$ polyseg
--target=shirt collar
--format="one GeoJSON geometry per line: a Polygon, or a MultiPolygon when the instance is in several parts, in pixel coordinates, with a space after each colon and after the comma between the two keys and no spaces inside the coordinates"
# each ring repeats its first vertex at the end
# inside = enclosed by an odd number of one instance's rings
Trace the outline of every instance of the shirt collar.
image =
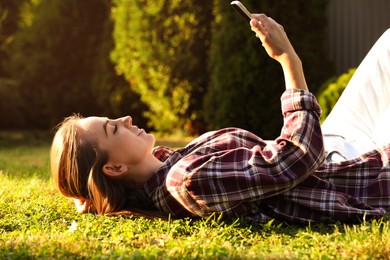
{"type": "Polygon", "coordinates": [[[167,175],[172,166],[176,164],[182,157],[181,153],[178,152],[171,149],[167,147],[161,146],[162,147],[157,147],[153,150],[153,154],[160,160],[164,162],[163,166],[156,172],[152,176],[143,186],[146,193],[149,197],[155,190],[155,189],[162,185],[165,181],[167,175]]]}

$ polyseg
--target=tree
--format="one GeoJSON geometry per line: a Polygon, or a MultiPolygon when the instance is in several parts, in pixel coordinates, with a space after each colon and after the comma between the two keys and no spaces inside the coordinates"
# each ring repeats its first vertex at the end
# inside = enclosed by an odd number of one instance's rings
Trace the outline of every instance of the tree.
{"type": "Polygon", "coordinates": [[[18,30],[18,26],[20,11],[21,6],[28,0],[2,0],[0,3],[0,77],[4,77],[7,76],[5,67],[8,62],[9,58],[9,46],[12,41],[13,36],[18,30]]]}
{"type": "Polygon", "coordinates": [[[24,118],[21,109],[22,100],[18,90],[18,87],[15,80],[11,79],[7,69],[10,61],[10,45],[12,44],[15,33],[17,33],[21,7],[27,0],[1,0],[0,3],[0,112],[0,128],[10,128],[19,127],[24,125],[24,118]]]}
{"type": "Polygon", "coordinates": [[[123,102],[112,97],[119,91],[129,90],[129,85],[122,77],[118,77],[110,60],[109,53],[113,46],[112,33],[112,22],[110,18],[111,0],[82,0],[36,0],[25,6],[22,19],[24,25],[14,39],[10,70],[14,79],[18,79],[18,83],[24,103],[24,114],[29,127],[47,128],[56,124],[64,117],[74,113],[80,113],[85,116],[100,114],[103,112],[109,115],[121,112],[123,102]]]}
{"type": "Polygon", "coordinates": [[[128,81],[123,76],[116,74],[115,65],[110,58],[110,54],[114,47],[113,30],[114,23],[111,14],[111,9],[112,5],[111,0],[105,2],[107,6],[107,19],[105,19],[101,33],[101,39],[100,43],[97,47],[97,53],[94,65],[94,71],[91,84],[94,92],[98,93],[96,101],[101,108],[102,114],[108,117],[114,118],[130,114],[132,117],[134,123],[141,125],[146,125],[146,120],[142,113],[147,110],[147,106],[141,102],[139,95],[133,91],[128,81]]]}
{"type": "MultiPolygon", "coordinates": [[[[270,59],[262,48],[261,44],[250,29],[248,24],[224,1],[214,1],[214,14],[215,18],[212,29],[212,38],[210,54],[210,84],[205,98],[204,109],[208,125],[210,129],[232,126],[242,127],[259,134],[265,138],[275,138],[279,133],[282,123],[282,116],[280,110],[280,95],[284,89],[283,73],[278,63],[270,59]]],[[[299,0],[295,1],[283,0],[275,1],[269,0],[261,1],[248,1],[244,3],[250,11],[260,10],[276,20],[283,25],[296,50],[301,57],[310,89],[315,92],[317,88],[330,74],[331,69],[330,63],[323,57],[327,57],[323,47],[326,25],[326,13],[322,11],[326,8],[328,0],[299,0]]]]}
{"type": "Polygon", "coordinates": [[[185,0],[148,1],[138,0],[115,0],[116,6],[113,13],[115,21],[114,35],[116,46],[112,56],[117,65],[118,71],[124,75],[130,82],[133,89],[140,94],[143,102],[150,108],[145,114],[150,121],[150,126],[161,132],[172,133],[177,131],[194,133],[199,132],[202,120],[201,116],[202,100],[207,84],[207,53],[210,35],[211,8],[213,4],[208,0],[201,0],[197,1],[185,0]]]}

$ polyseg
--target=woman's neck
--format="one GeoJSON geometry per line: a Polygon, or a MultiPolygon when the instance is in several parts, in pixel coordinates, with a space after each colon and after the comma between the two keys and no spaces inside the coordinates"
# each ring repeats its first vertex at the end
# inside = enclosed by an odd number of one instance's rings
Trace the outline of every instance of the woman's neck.
{"type": "Polygon", "coordinates": [[[127,174],[128,179],[127,177],[129,183],[133,183],[134,185],[134,179],[136,179],[136,183],[135,181],[136,186],[141,186],[145,184],[163,165],[164,163],[157,159],[154,155],[150,154],[150,156],[146,157],[145,158],[142,162],[137,165],[129,167],[129,174],[127,174]]]}

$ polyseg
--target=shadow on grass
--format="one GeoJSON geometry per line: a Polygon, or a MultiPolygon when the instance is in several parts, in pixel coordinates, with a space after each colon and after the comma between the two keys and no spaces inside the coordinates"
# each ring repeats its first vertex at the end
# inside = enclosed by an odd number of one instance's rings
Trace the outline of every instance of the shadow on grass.
{"type": "Polygon", "coordinates": [[[50,144],[52,139],[53,135],[50,131],[30,130],[24,130],[22,131],[0,131],[0,145],[1,149],[19,146],[40,146],[44,145],[46,146],[50,144]]]}
{"type": "Polygon", "coordinates": [[[50,179],[49,162],[49,153],[52,136],[49,131],[38,131],[34,130],[32,131],[0,131],[0,174],[4,175],[10,178],[30,178],[35,177],[43,179],[50,179]]]}
{"type": "Polygon", "coordinates": [[[207,219],[202,219],[192,220],[193,223],[199,221],[207,224],[208,227],[218,228],[224,226],[233,226],[235,229],[248,230],[252,233],[256,233],[265,238],[269,236],[278,235],[294,238],[310,235],[311,236],[327,236],[336,233],[344,234],[356,229],[354,232],[366,232],[377,227],[383,228],[390,220],[390,216],[386,215],[380,218],[366,219],[357,219],[354,221],[346,222],[334,221],[330,220],[319,223],[296,224],[285,222],[279,222],[274,219],[271,220],[266,223],[254,222],[249,222],[244,219],[246,218],[239,218],[228,220],[223,219],[215,215],[210,217],[207,219]]]}

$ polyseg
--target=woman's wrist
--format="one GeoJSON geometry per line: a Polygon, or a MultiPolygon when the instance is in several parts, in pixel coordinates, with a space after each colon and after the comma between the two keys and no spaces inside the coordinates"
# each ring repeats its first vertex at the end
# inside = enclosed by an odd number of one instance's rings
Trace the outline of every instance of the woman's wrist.
{"type": "Polygon", "coordinates": [[[294,52],[295,53],[287,54],[283,57],[282,58],[280,62],[283,69],[285,79],[286,89],[292,88],[297,89],[302,89],[308,91],[308,89],[304,74],[303,69],[302,63],[298,55],[294,52]]]}
{"type": "Polygon", "coordinates": [[[282,67],[289,66],[295,66],[300,65],[301,67],[301,61],[299,57],[293,49],[292,51],[284,53],[280,58],[279,63],[280,63],[282,67]]]}

